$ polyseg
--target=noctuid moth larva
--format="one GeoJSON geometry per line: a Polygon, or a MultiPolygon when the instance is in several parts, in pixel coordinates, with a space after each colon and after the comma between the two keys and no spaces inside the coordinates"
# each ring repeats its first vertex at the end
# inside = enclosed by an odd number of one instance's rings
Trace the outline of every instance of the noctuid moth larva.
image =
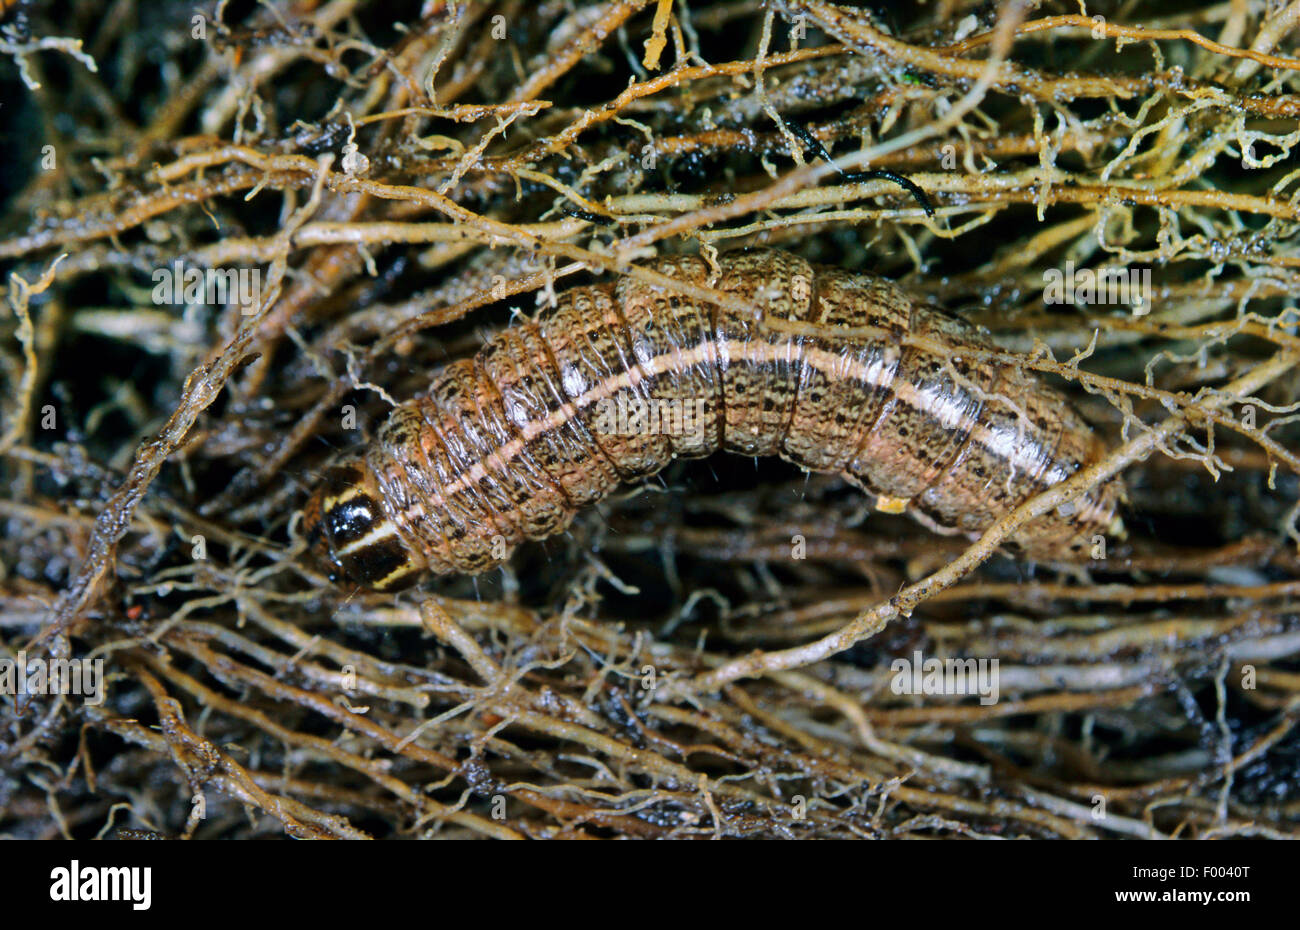
{"type": "MultiPolygon", "coordinates": [[[[579,508],[598,500],[620,483],[657,473],[675,456],[698,457],[722,449],[747,455],[777,455],[814,472],[837,472],[875,497],[880,510],[908,511],[936,530],[976,534],[1027,499],[1101,456],[1101,442],[1061,395],[1016,366],[979,364],[970,352],[988,345],[969,325],[913,299],[891,282],[869,274],[816,267],[789,253],[762,251],[722,257],[717,277],[699,257],[662,258],[650,266],[659,272],[750,299],[771,318],[814,325],[780,328],[630,279],[567,290],[537,322],[506,328],[473,357],[450,364],[435,378],[428,392],[395,407],[360,460],[330,468],[305,508],[304,530],[313,553],[332,575],[384,591],[410,584],[426,571],[478,573],[503,561],[518,543],[562,532],[579,508]],[[942,354],[904,342],[907,333],[948,348],[942,354]]],[[[1039,558],[1072,557],[1090,548],[1093,535],[1118,528],[1119,480],[1112,480],[1075,501],[1072,509],[1045,514],[1013,534],[1011,544],[1039,558]]]]}

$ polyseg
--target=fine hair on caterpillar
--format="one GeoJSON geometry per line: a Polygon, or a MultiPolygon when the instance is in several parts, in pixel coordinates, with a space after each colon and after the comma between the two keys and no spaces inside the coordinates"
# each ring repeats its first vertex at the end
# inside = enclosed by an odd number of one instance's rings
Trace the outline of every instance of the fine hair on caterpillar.
{"type": "MultiPolygon", "coordinates": [[[[426,573],[478,573],[504,562],[518,543],[561,533],[579,511],[622,484],[656,474],[677,457],[701,457],[723,450],[754,456],[776,455],[810,471],[841,474],[889,512],[907,511],[935,530],[976,535],[1020,504],[1102,457],[1103,444],[1062,395],[1016,365],[979,361],[989,344],[976,330],[875,275],[817,266],[784,251],[757,251],[721,256],[714,267],[697,257],[665,257],[647,264],[655,272],[731,295],[762,308],[763,319],[628,278],[566,290],[538,320],[506,328],[491,338],[474,357],[451,363],[435,376],[428,391],[394,408],[360,458],[329,468],[305,507],[303,528],[312,554],[334,578],[385,591],[409,585],[426,573]]],[[[1016,530],[1007,542],[1034,557],[1070,559],[1087,553],[1096,534],[1118,531],[1123,485],[1115,478],[1016,530]]]]}

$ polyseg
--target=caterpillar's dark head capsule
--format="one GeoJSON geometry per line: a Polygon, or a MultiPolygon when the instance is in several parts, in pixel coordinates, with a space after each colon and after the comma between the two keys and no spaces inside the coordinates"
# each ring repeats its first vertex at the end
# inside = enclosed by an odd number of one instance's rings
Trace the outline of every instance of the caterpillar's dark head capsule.
{"type": "Polygon", "coordinates": [[[405,587],[417,580],[423,568],[421,561],[413,555],[398,534],[396,528],[379,503],[377,490],[365,467],[358,463],[330,467],[304,508],[303,531],[307,539],[309,556],[325,571],[333,583],[351,582],[380,591],[390,591],[405,587]]]}

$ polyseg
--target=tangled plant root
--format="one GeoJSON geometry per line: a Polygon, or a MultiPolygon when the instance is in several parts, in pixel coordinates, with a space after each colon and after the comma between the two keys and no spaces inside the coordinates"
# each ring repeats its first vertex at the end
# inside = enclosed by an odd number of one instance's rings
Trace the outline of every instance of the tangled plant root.
{"type": "Polygon", "coordinates": [[[1300,616],[1296,195],[1300,68],[1293,37],[1300,5],[944,2],[889,16],[822,0],[422,3],[217,3],[198,16],[185,4],[86,3],[59,21],[40,3],[0,28],[1,119],[10,138],[0,256],[4,269],[0,659],[102,661],[104,699],[0,691],[0,830],[15,836],[958,837],[1294,837],[1300,830],[1300,616]],[[843,481],[735,459],[686,463],[581,515],[567,537],[525,547],[502,574],[436,580],[399,598],[334,588],[306,562],[295,516],[317,475],[443,365],[569,285],[625,275],[716,302],[735,299],[653,274],[641,260],[659,253],[718,253],[760,245],[796,250],[813,262],[880,273],[993,331],[989,362],[1024,366],[1067,390],[1107,442],[1107,457],[1013,511],[976,541],[934,535],[905,519],[871,512],[843,481]],[[1084,565],[1009,558],[999,546],[1018,527],[1119,473],[1130,487],[1127,539],[1106,539],[1084,565]],[[920,657],[996,663],[998,696],[897,693],[899,665],[920,657]],[[1048,298],[1053,280],[1147,270],[1142,304],[1048,298]],[[184,293],[189,269],[218,269],[240,294],[184,293]],[[882,170],[915,184],[935,206],[931,217],[882,170]]]}

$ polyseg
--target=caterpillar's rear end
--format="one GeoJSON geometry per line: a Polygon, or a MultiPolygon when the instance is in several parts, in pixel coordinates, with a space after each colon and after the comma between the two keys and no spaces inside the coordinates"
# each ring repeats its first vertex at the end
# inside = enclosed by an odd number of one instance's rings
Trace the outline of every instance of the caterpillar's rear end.
{"type": "MultiPolygon", "coordinates": [[[[871,275],[817,268],[786,252],[754,252],[722,259],[718,276],[699,258],[661,259],[654,270],[745,298],[763,308],[768,323],[624,278],[616,284],[570,289],[543,319],[499,332],[475,357],[451,364],[436,377],[428,393],[396,407],[361,460],[331,469],[305,510],[305,526],[314,554],[335,575],[382,591],[404,586],[428,571],[477,573],[503,562],[518,543],[562,532],[576,513],[620,484],[657,473],[676,456],[699,457],[722,449],[748,455],[777,455],[816,472],[838,472],[877,497],[881,509],[908,510],[936,529],[976,534],[1024,501],[1101,456],[1097,436],[1060,395],[1020,368],[982,364],[971,352],[987,346],[968,325],[918,303],[891,283],[871,275]],[[626,428],[616,411],[679,411],[671,429],[626,428]]],[[[1094,536],[1114,530],[1122,486],[1113,480],[1080,499],[1070,514],[1054,510],[1022,528],[1010,541],[1032,558],[1070,558],[1087,551],[1094,536]]]]}

